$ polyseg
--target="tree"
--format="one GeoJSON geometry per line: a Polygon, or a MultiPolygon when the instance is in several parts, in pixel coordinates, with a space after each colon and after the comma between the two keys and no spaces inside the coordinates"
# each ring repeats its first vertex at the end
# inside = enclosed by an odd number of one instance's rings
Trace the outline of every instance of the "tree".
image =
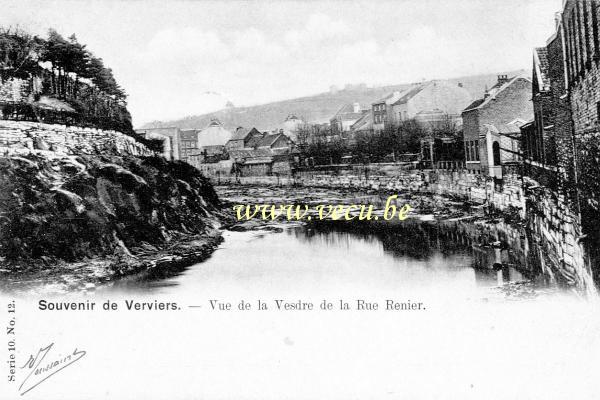
{"type": "Polygon", "coordinates": [[[26,79],[38,69],[38,54],[43,42],[40,38],[31,35],[17,28],[12,28],[0,28],[0,82],[4,82],[7,78],[17,78],[26,79]]]}

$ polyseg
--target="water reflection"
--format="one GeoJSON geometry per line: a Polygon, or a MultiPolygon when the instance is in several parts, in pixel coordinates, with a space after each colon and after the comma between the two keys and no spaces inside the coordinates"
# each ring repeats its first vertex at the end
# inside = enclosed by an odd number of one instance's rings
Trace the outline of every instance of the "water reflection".
{"type": "MultiPolygon", "coordinates": [[[[441,257],[447,260],[461,256],[465,262],[463,266],[473,268],[475,280],[483,286],[495,286],[513,282],[534,281],[538,284],[547,285],[546,279],[542,274],[538,263],[529,254],[527,237],[520,230],[500,224],[475,224],[471,222],[448,221],[425,222],[413,220],[394,225],[370,223],[363,224],[340,222],[313,223],[307,229],[289,231],[297,240],[312,243],[319,241],[331,246],[339,246],[342,242],[348,247],[349,237],[358,238],[364,242],[375,246],[380,245],[385,253],[397,259],[408,259],[418,261],[425,261],[441,257]]],[[[458,267],[449,263],[448,268],[458,267]]]]}
{"type": "Polygon", "coordinates": [[[427,222],[412,220],[396,223],[317,222],[304,226],[291,227],[281,232],[228,232],[224,245],[205,262],[177,270],[153,271],[112,283],[113,288],[132,290],[157,290],[164,293],[200,292],[207,288],[236,292],[250,288],[264,288],[267,284],[272,291],[294,290],[301,294],[319,288],[324,294],[328,287],[337,290],[365,287],[376,290],[395,290],[433,287],[459,291],[463,288],[486,288],[527,281],[538,287],[547,286],[548,282],[537,265],[528,255],[528,240],[520,231],[498,224],[478,223],[459,221],[427,222]]]}
{"type": "Polygon", "coordinates": [[[225,242],[204,262],[194,265],[173,265],[163,268],[157,268],[118,280],[76,287],[69,279],[59,275],[33,276],[29,279],[11,283],[11,290],[15,292],[65,293],[75,291],[117,290],[162,293],[175,295],[210,290],[220,292],[230,289],[232,294],[250,287],[263,289],[266,284],[273,291],[295,291],[299,293],[318,289],[325,294],[328,289],[354,291],[365,289],[391,291],[435,288],[439,290],[459,291],[468,288],[486,288],[527,281],[536,289],[549,286],[551,274],[541,269],[539,261],[540,251],[526,236],[523,229],[505,224],[466,220],[424,221],[414,219],[396,223],[369,221],[314,221],[310,224],[297,226],[285,225],[282,232],[267,231],[225,232],[225,242]]]}

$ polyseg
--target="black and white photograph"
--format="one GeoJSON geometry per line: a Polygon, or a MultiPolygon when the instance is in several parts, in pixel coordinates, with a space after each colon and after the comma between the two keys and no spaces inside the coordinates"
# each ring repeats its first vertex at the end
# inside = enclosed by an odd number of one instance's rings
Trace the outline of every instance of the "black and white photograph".
{"type": "Polygon", "coordinates": [[[324,400],[527,400],[600,399],[596,376],[600,353],[600,0],[172,0],[0,0],[0,335],[0,399],[49,400],[324,400]]]}

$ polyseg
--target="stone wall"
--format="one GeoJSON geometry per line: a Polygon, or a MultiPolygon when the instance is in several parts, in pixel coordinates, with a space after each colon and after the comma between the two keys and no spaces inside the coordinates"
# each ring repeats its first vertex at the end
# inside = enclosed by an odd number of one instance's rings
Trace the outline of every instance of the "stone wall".
{"type": "Polygon", "coordinates": [[[0,155],[23,154],[48,151],[69,155],[96,154],[130,155],[137,156],[149,156],[154,154],[151,150],[131,137],[115,131],[109,131],[89,128],[18,121],[0,120],[0,155]]]}
{"type": "Polygon", "coordinates": [[[322,187],[348,189],[432,193],[457,197],[479,204],[487,204],[499,210],[504,210],[520,209],[523,217],[525,206],[521,180],[516,171],[507,171],[504,176],[504,183],[499,185],[479,174],[470,173],[465,170],[448,171],[444,170],[403,170],[388,164],[372,164],[367,166],[353,166],[348,169],[334,172],[308,171],[297,173],[292,177],[263,176],[249,177],[233,177],[221,176],[213,179],[215,183],[235,183],[253,185],[295,185],[311,187],[322,187]]]}
{"type": "Polygon", "coordinates": [[[526,188],[527,200],[527,225],[531,237],[539,246],[541,250],[540,259],[542,265],[551,270],[553,275],[562,283],[580,288],[585,291],[594,291],[594,286],[585,243],[582,239],[581,230],[577,215],[572,212],[564,198],[555,192],[541,186],[534,186],[526,188]]]}
{"type": "Polygon", "coordinates": [[[532,245],[530,249],[523,249],[535,263],[541,265],[542,270],[558,282],[588,292],[595,290],[590,267],[589,247],[582,234],[577,214],[573,212],[563,195],[539,185],[527,177],[524,182],[516,165],[504,168],[502,185],[479,174],[470,173],[464,170],[452,171],[435,170],[411,171],[395,169],[394,173],[389,173],[390,165],[376,165],[363,166],[335,172],[302,172],[293,177],[260,176],[252,177],[232,177],[222,176],[213,183],[232,183],[252,185],[275,186],[300,185],[300,186],[366,190],[380,190],[402,192],[432,193],[453,196],[479,204],[487,204],[494,208],[504,211],[513,212],[518,210],[521,218],[526,221],[528,239],[532,245]]]}

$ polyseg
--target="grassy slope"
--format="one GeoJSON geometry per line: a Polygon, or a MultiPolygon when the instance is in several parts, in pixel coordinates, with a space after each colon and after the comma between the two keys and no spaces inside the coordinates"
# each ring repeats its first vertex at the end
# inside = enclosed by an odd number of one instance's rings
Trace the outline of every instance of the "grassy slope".
{"type": "MultiPolygon", "coordinates": [[[[288,114],[294,114],[310,122],[327,122],[342,105],[355,102],[367,105],[376,100],[396,90],[402,90],[410,85],[402,84],[375,88],[367,88],[360,90],[345,90],[334,93],[323,93],[311,96],[281,101],[255,106],[226,109],[212,113],[188,117],[172,121],[157,121],[144,125],[144,127],[175,126],[182,128],[203,128],[209,123],[211,118],[217,117],[230,129],[239,126],[251,127],[253,126],[263,130],[274,129],[282,123],[288,114]]],[[[470,92],[474,99],[481,97],[486,87],[490,87],[496,82],[497,74],[486,74],[450,79],[449,82],[457,84],[461,82],[465,88],[470,92]]],[[[523,70],[504,72],[510,76],[528,72],[523,70]]]]}

